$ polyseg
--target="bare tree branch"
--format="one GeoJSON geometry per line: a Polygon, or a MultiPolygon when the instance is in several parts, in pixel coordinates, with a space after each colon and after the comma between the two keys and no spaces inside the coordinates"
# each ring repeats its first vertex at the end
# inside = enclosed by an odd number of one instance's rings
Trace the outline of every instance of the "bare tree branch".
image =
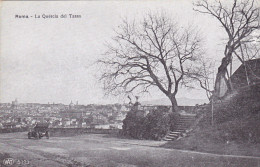
{"type": "MultiPolygon", "coordinates": [[[[250,44],[254,35],[257,32],[259,35],[260,27],[260,19],[259,21],[260,14],[260,10],[259,5],[256,1],[252,0],[233,0],[233,5],[223,5],[222,0],[219,0],[215,3],[211,4],[206,0],[200,0],[193,5],[195,6],[194,10],[200,13],[209,15],[218,20],[220,24],[224,29],[227,34],[228,38],[227,37],[226,44],[224,53],[224,57],[222,60],[221,64],[218,69],[215,86],[216,97],[217,95],[218,97],[223,96],[219,94],[220,90],[220,80],[224,79],[229,90],[232,90],[231,82],[227,82],[226,74],[228,74],[227,69],[228,65],[232,62],[232,56],[235,54],[240,61],[242,60],[239,55],[238,51],[241,45],[250,44]]],[[[227,4],[229,2],[224,2],[227,4]]]]}
{"type": "Polygon", "coordinates": [[[176,94],[177,94],[179,85],[189,77],[187,74],[192,64],[196,63],[197,57],[201,56],[201,40],[197,32],[192,29],[181,29],[168,18],[163,15],[156,15],[148,14],[143,20],[138,23],[124,20],[117,31],[110,44],[107,45],[107,50],[104,58],[97,61],[104,67],[104,71],[102,72],[101,81],[103,81],[106,92],[110,94],[141,92],[149,92],[149,89],[156,87],[168,97],[172,103],[173,111],[177,110],[176,94]]]}

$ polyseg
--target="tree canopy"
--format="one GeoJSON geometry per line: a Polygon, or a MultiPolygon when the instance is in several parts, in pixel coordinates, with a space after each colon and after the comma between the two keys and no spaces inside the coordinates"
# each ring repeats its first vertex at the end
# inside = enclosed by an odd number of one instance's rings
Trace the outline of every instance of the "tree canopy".
{"type": "Polygon", "coordinates": [[[173,111],[177,110],[176,94],[180,85],[188,83],[191,75],[196,72],[194,67],[195,67],[202,53],[201,42],[198,31],[193,28],[184,28],[175,23],[169,18],[162,14],[157,15],[149,14],[139,21],[135,20],[131,21],[124,19],[122,23],[115,32],[115,35],[110,43],[107,44],[107,51],[104,59],[98,61],[105,66],[101,79],[103,81],[106,92],[110,94],[126,93],[126,94],[135,92],[138,93],[142,93],[149,92],[151,87],[156,87],[168,97],[172,103],[173,111]]]}

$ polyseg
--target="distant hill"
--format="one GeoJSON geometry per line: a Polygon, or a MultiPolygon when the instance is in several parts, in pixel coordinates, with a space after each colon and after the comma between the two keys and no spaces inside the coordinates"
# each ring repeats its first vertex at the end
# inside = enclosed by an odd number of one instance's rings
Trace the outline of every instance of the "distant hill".
{"type": "MultiPolygon", "coordinates": [[[[202,104],[210,102],[206,99],[193,99],[182,97],[184,98],[177,98],[177,102],[179,106],[195,106],[197,104],[202,104]]],[[[154,100],[146,101],[142,101],[141,104],[146,105],[171,105],[171,103],[169,99],[167,98],[163,98],[154,100]]]]}

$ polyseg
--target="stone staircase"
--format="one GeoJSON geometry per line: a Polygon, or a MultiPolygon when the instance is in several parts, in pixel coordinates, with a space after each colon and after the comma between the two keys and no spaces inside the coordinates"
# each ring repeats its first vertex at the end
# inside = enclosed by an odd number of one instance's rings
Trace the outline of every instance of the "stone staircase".
{"type": "Polygon", "coordinates": [[[188,132],[190,128],[196,121],[196,114],[180,114],[179,120],[178,118],[175,128],[172,131],[168,132],[168,134],[162,139],[165,141],[172,141],[182,137],[185,137],[186,133],[188,132]]]}

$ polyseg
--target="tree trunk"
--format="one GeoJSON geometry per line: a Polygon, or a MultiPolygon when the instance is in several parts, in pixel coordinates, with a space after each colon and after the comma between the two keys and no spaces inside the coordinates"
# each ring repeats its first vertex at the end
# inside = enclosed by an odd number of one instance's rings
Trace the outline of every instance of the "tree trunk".
{"type": "Polygon", "coordinates": [[[219,66],[217,75],[215,83],[215,96],[220,97],[222,96],[222,93],[219,92],[223,91],[220,89],[222,89],[221,85],[224,86],[221,84],[221,80],[224,81],[227,88],[227,91],[230,91],[231,89],[230,83],[228,81],[226,77],[227,69],[228,66],[230,62],[230,56],[228,56],[223,58],[220,66],[219,66]]]}
{"type": "Polygon", "coordinates": [[[172,111],[173,113],[178,111],[178,106],[177,101],[175,96],[171,95],[170,97],[169,95],[169,98],[171,102],[172,106],[172,111]]]}
{"type": "Polygon", "coordinates": [[[230,85],[231,91],[233,90],[233,86],[231,78],[232,74],[232,58],[231,56],[230,63],[230,70],[229,79],[228,77],[229,81],[228,79],[230,85]]]}

